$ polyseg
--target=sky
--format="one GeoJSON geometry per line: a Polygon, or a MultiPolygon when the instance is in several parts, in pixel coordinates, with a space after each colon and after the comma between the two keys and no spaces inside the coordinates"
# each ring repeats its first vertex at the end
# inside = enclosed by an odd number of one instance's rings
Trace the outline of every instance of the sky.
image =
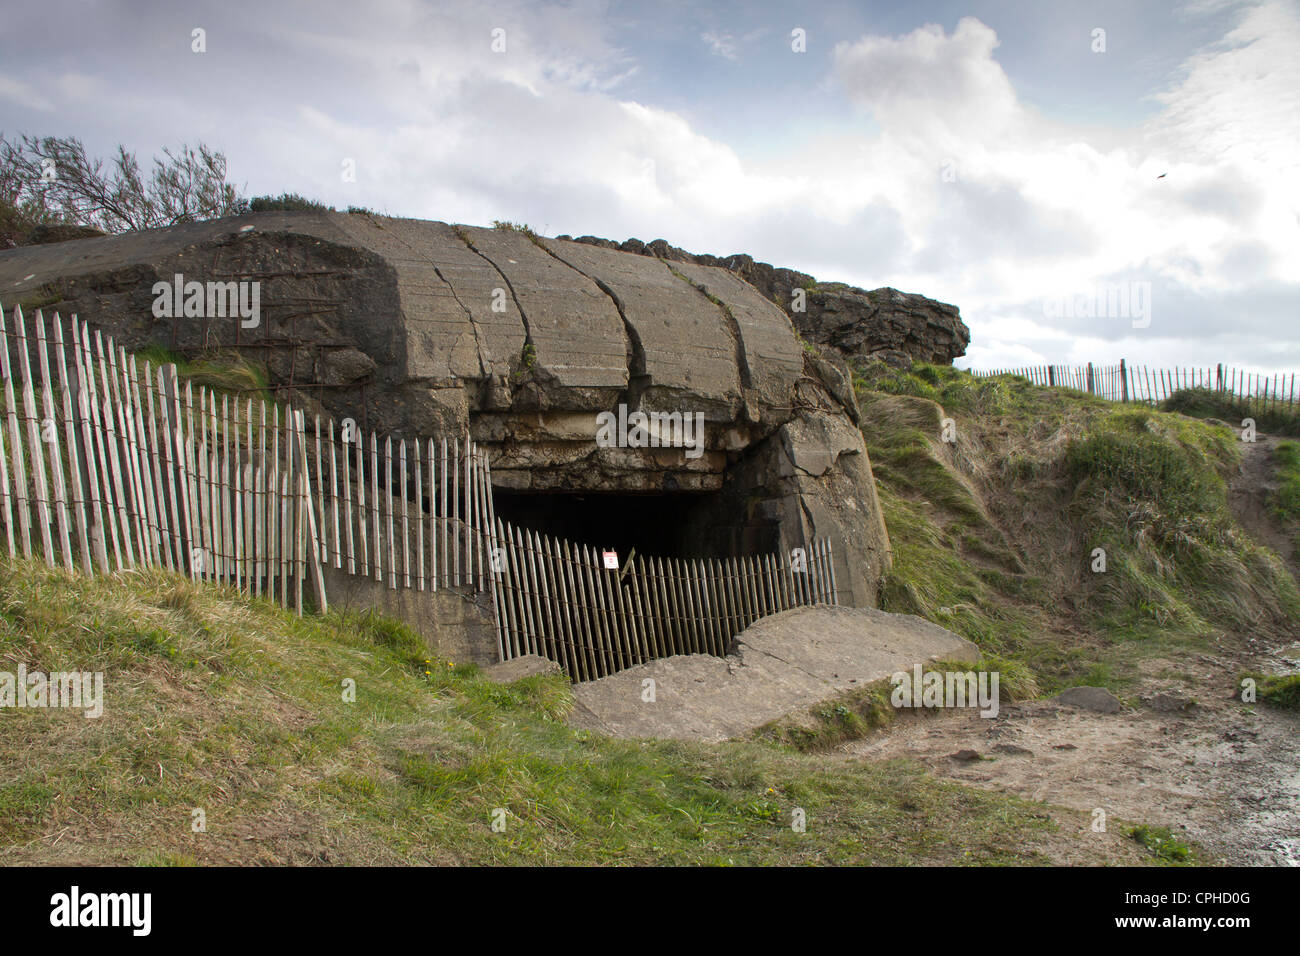
{"type": "Polygon", "coordinates": [[[887,285],[957,305],[973,336],[962,366],[979,368],[1117,361],[1167,366],[1229,363],[1265,373],[1300,369],[1300,0],[877,2],[423,2],[413,1],[39,2],[8,3],[0,25],[0,133],[78,136],[93,154],[109,156],[120,142],[146,160],[168,146],[204,142],[227,155],[230,179],[250,196],[294,191],[339,207],[364,206],[386,214],[486,225],[495,220],[521,221],[542,233],[664,240],[693,252],[735,253],[870,289],[887,285]]]}

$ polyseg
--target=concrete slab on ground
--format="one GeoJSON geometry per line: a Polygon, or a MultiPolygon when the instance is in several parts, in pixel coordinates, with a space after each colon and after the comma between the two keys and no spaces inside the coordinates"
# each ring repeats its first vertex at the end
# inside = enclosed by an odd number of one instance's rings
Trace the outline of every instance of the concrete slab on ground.
{"type": "Polygon", "coordinates": [[[705,655],[681,655],[652,661],[596,681],[574,685],[575,707],[570,724],[616,737],[688,739],[718,741],[739,736],[786,714],[802,712],[827,699],[929,661],[947,659],[974,663],[981,656],[974,644],[922,618],[863,608],[817,606],[797,608],[760,620],[737,637],[732,654],[722,658],[705,655]],[[643,680],[655,680],[655,702],[642,701],[643,680]]]}

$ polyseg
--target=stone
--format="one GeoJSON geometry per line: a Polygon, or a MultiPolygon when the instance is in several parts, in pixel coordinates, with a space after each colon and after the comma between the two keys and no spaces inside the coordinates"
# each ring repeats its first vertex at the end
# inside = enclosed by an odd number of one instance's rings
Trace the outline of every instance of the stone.
{"type": "Polygon", "coordinates": [[[1000,743],[995,745],[992,749],[996,752],[1012,756],[1034,756],[1034,751],[1017,745],[1006,743],[1000,743]]]}
{"type": "Polygon", "coordinates": [[[693,255],[660,239],[647,244],[632,238],[620,244],[586,235],[575,241],[662,259],[669,262],[721,267],[739,277],[788,314],[804,340],[826,347],[855,366],[878,360],[896,367],[906,367],[914,361],[945,364],[964,354],[971,337],[955,306],[887,287],[870,291],[838,282],[819,282],[811,275],[761,262],[744,253],[722,257],[704,254],[693,255]],[[796,307],[796,290],[802,290],[802,310],[796,307]]]}
{"type": "Polygon", "coordinates": [[[334,386],[351,384],[372,375],[377,367],[373,359],[356,348],[350,346],[327,352],[322,356],[317,374],[320,384],[334,386]]]}
{"type": "Polygon", "coordinates": [[[675,262],[669,269],[683,276],[707,295],[719,300],[735,340],[742,381],[745,387],[758,392],[754,399],[760,407],[776,406],[788,395],[804,369],[804,354],[795,337],[784,313],[751,286],[727,272],[686,262],[675,262]]]}
{"type": "Polygon", "coordinates": [[[852,364],[860,364],[875,358],[897,366],[908,366],[912,360],[951,365],[952,359],[963,354],[969,342],[969,331],[961,321],[956,307],[921,296],[887,288],[870,291],[849,287],[818,286],[808,293],[806,311],[795,316],[798,329],[809,341],[827,345],[849,358],[852,364]]]}
{"type": "Polygon", "coordinates": [[[1071,687],[1052,698],[1061,704],[1105,714],[1117,713],[1121,708],[1121,703],[1112,693],[1104,688],[1089,686],[1071,687]]]}
{"type": "Polygon", "coordinates": [[[554,408],[602,406],[612,404],[628,385],[627,334],[615,304],[594,282],[518,231],[457,226],[460,235],[501,274],[497,286],[508,289],[510,304],[518,306],[533,353],[529,369],[519,369],[538,385],[532,400],[540,407],[554,408]]]}
{"type": "Polygon", "coordinates": [[[562,668],[556,663],[540,656],[529,654],[506,661],[496,663],[483,668],[483,674],[487,679],[496,683],[505,684],[529,677],[563,673],[562,668]]]}
{"type": "Polygon", "coordinates": [[[791,609],[759,620],[737,636],[729,656],[681,655],[651,661],[572,688],[576,705],[570,724],[618,737],[692,739],[717,741],[743,735],[779,717],[810,708],[863,685],[885,680],[898,671],[910,671],[915,664],[941,659],[975,663],[981,655],[974,644],[924,619],[866,608],[815,606],[791,609]],[[646,702],[642,696],[645,679],[654,679],[655,702],[646,702]]]}
{"type": "Polygon", "coordinates": [[[1141,702],[1145,707],[1159,713],[1188,713],[1197,706],[1194,700],[1179,694],[1167,692],[1160,692],[1153,695],[1141,697],[1141,702]]]}
{"type": "Polygon", "coordinates": [[[655,258],[624,254],[582,244],[543,240],[548,250],[583,275],[599,277],[603,289],[613,301],[628,328],[632,355],[629,372],[637,382],[628,406],[704,412],[708,421],[734,421],[741,406],[741,369],[737,359],[737,344],[722,309],[655,258]]]}

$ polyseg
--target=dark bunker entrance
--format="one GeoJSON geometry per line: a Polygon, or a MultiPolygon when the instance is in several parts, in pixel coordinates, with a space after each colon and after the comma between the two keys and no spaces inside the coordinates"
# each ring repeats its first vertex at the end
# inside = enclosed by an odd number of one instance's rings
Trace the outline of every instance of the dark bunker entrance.
{"type": "Polygon", "coordinates": [[[636,555],[669,558],[716,558],[765,554],[777,551],[780,545],[778,523],[739,514],[726,492],[526,492],[494,488],[495,514],[513,525],[597,549],[617,551],[621,563],[635,549],[636,555]]]}

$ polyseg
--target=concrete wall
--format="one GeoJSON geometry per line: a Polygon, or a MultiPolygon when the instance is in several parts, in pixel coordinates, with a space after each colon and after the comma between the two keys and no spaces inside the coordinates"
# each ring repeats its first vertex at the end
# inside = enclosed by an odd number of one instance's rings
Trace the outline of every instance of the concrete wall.
{"type": "Polygon", "coordinates": [[[495,621],[489,593],[469,594],[456,590],[421,591],[409,588],[392,589],[385,584],[330,567],[325,570],[326,593],[332,609],[360,611],[371,608],[401,620],[425,637],[433,653],[458,663],[466,661],[488,666],[499,660],[495,621]]]}

